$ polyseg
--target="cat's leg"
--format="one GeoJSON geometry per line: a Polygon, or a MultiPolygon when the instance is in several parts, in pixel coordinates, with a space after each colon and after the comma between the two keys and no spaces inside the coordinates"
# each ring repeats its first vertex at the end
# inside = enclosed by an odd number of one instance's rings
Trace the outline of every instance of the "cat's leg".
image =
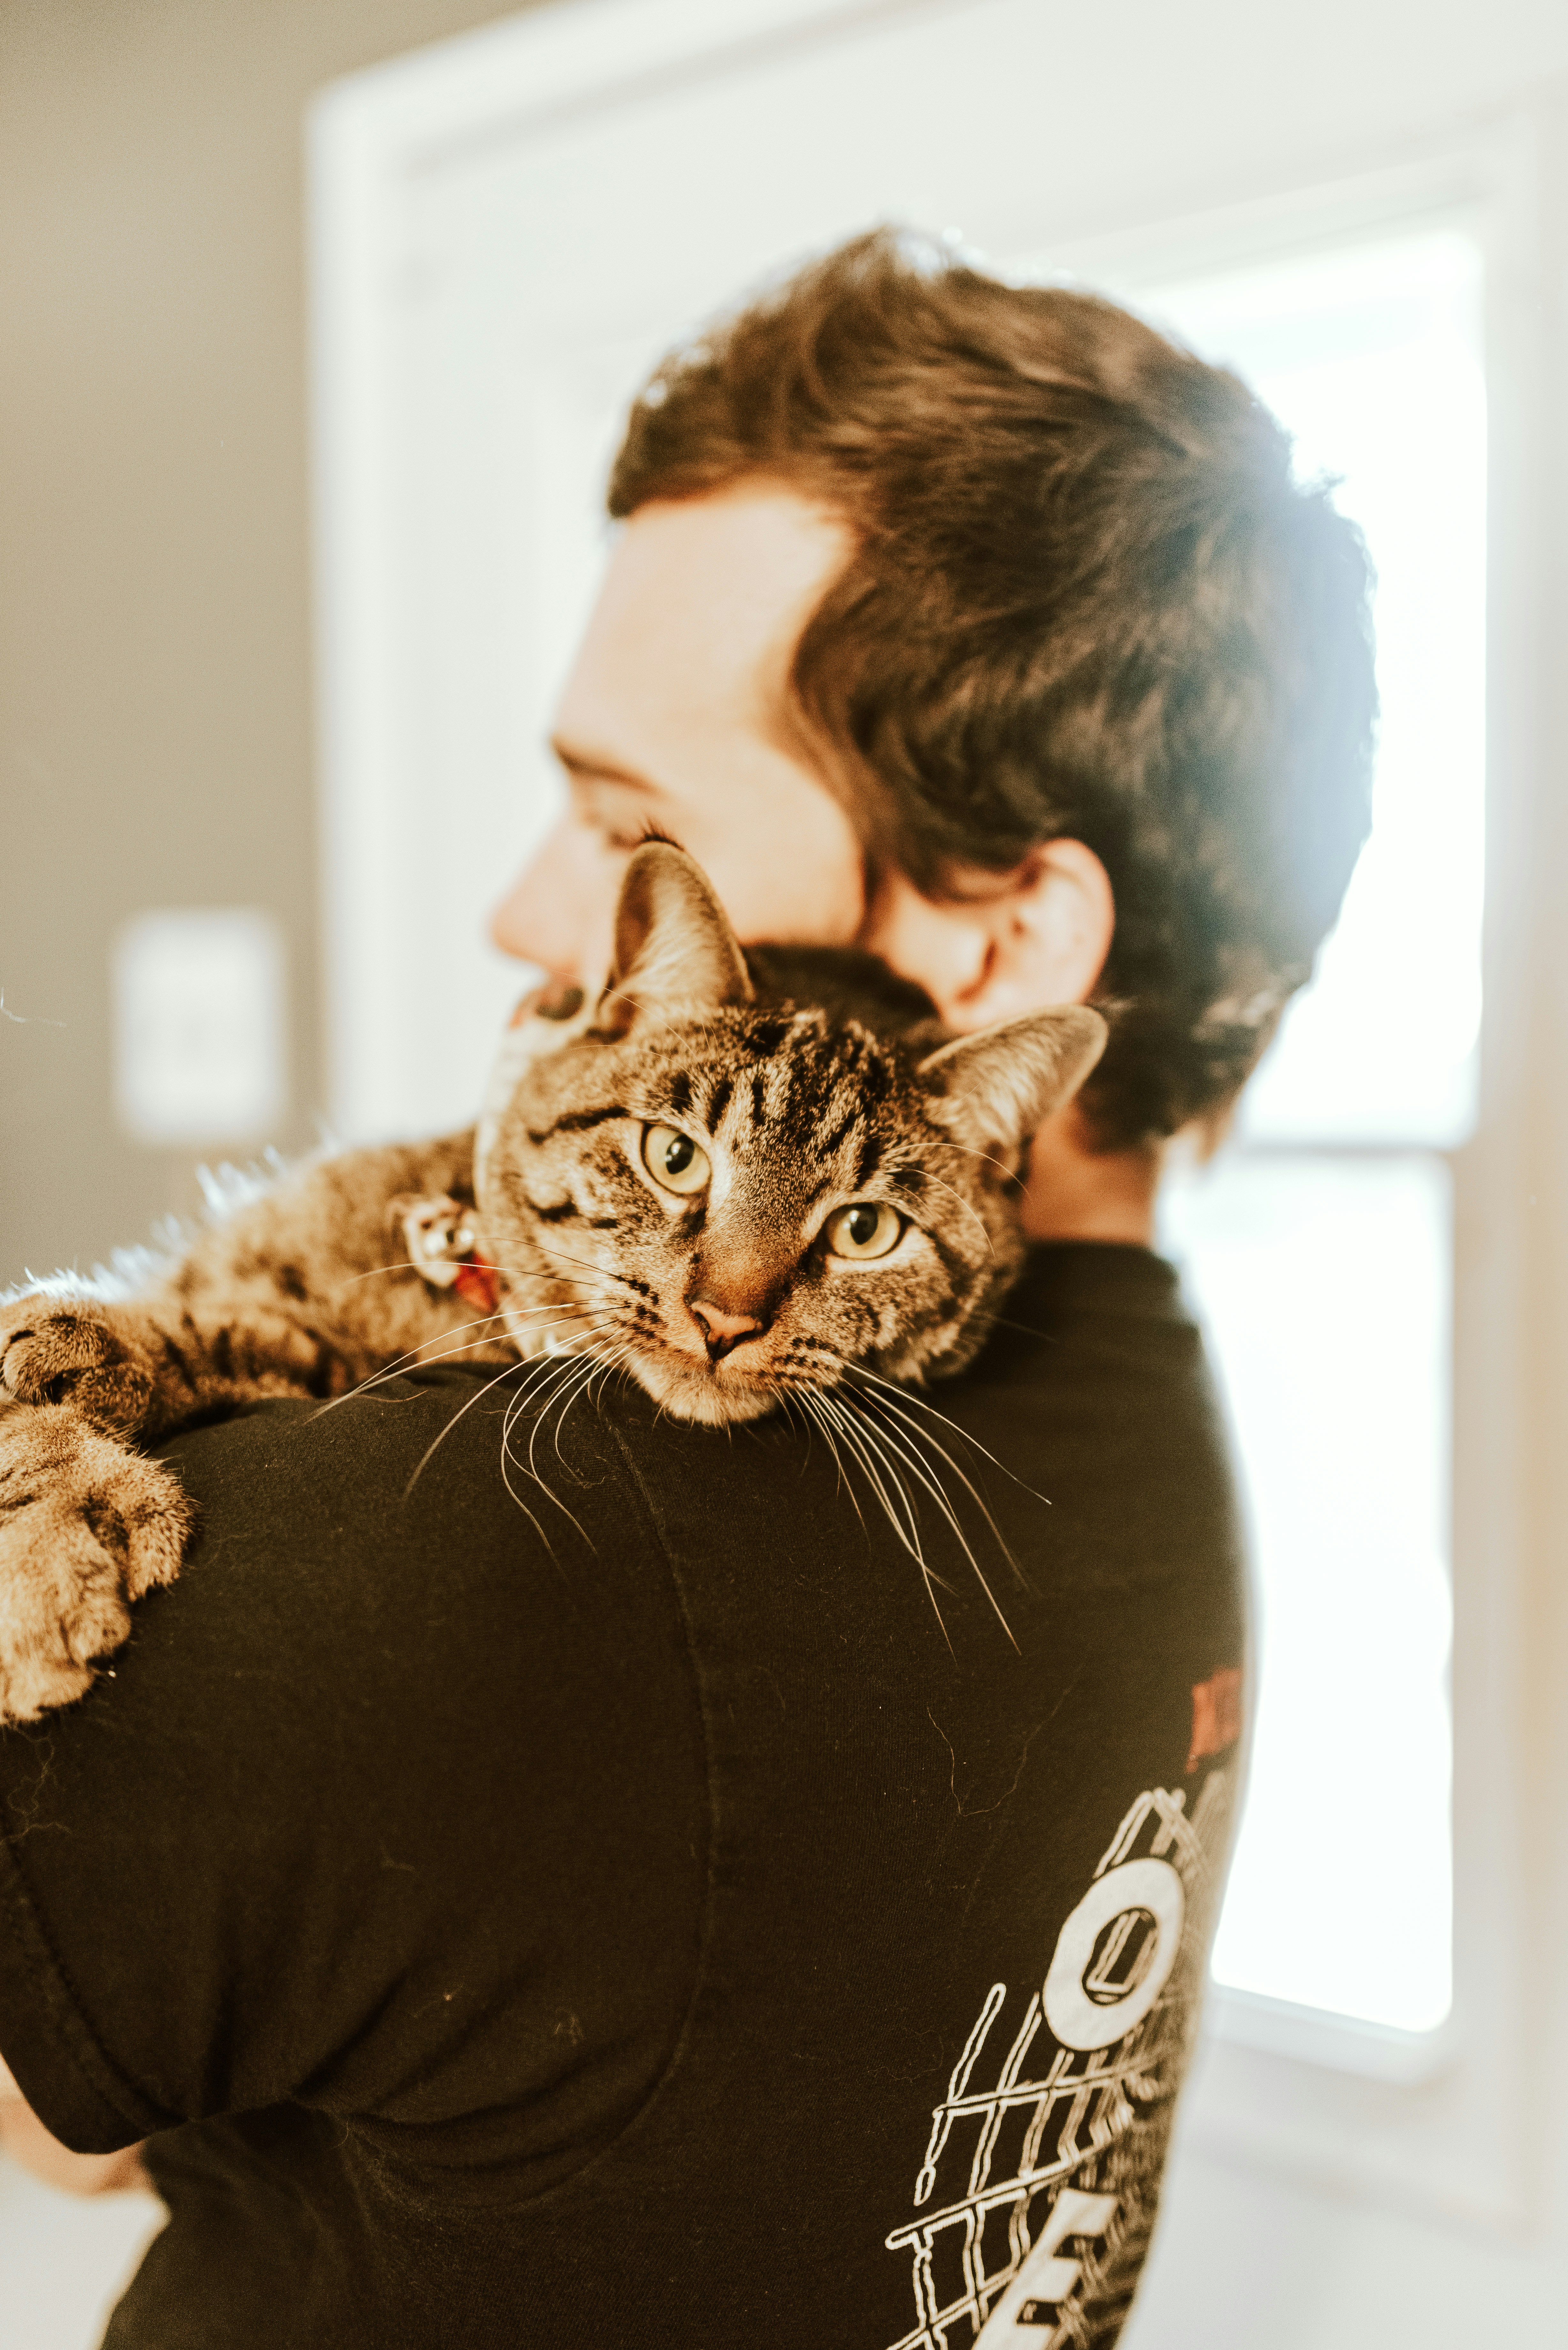
{"type": "Polygon", "coordinates": [[[93,1679],[93,1661],[120,1647],[130,1630],[130,1605],[151,1586],[173,1579],[194,1524],[194,1512],[171,1471],[127,1446],[266,1393],[341,1393],[352,1374],[341,1353],[283,1315],[257,1315],[238,1325],[151,1302],[121,1305],[44,1292],[0,1307],[0,1721],[31,1720],[81,1695],[93,1679]]]}
{"type": "Polygon", "coordinates": [[[0,1411],[0,1722],[30,1721],[82,1695],[94,1678],[93,1662],[121,1646],[130,1628],[130,1604],[154,1585],[172,1580],[194,1525],[193,1508],[167,1468],[130,1451],[64,1406],[13,1404],[0,1411]]]}
{"type": "Polygon", "coordinates": [[[467,1192],[472,1139],[458,1135],[434,1143],[348,1154],[299,1170],[210,1226],[154,1287],[123,1303],[42,1289],[0,1305],[0,1721],[28,1719],[81,1694],[92,1679],[91,1660],[118,1648],[129,1631],[128,1602],[176,1573],[194,1516],[171,1471],[124,1449],[267,1396],[338,1397],[376,1371],[433,1353],[504,1360],[514,1350],[500,1318],[421,1280],[390,1211],[403,1195],[467,1192]]]}
{"type": "Polygon", "coordinates": [[[122,1439],[160,1436],[267,1395],[291,1394],[327,1398],[344,1393],[361,1372],[351,1349],[295,1315],[246,1300],[241,1312],[186,1308],[157,1298],[113,1305],[92,1299],[38,1291],[0,1308],[0,1404],[67,1406],[99,1430],[122,1439]]]}
{"type": "Polygon", "coordinates": [[[130,1630],[130,1604],[154,1584],[172,1581],[194,1524],[194,1512],[170,1470],[126,1448],[265,1396],[338,1397],[374,1367],[376,1355],[249,1296],[225,1313],[213,1302],[195,1310],[160,1295],[121,1305],[42,1292],[0,1306],[0,1721],[29,1720],[80,1696],[93,1680],[93,1662],[120,1647],[130,1630]]]}

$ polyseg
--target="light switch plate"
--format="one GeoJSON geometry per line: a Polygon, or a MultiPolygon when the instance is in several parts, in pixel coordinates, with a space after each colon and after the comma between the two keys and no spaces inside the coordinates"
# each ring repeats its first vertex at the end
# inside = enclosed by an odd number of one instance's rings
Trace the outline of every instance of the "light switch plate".
{"type": "Polygon", "coordinates": [[[256,908],[152,910],[133,917],[118,933],[112,956],[116,1112],[123,1128],[139,1140],[153,1145],[233,1145],[270,1141],[286,1107],[286,959],[282,937],[274,918],[256,908]]]}

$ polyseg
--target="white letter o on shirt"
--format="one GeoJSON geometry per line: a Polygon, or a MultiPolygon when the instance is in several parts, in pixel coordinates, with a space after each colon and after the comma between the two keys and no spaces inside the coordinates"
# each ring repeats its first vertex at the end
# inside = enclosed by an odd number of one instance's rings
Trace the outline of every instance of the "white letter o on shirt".
{"type": "Polygon", "coordinates": [[[1146,1857],[1124,1864],[1097,1879],[1063,1925],[1044,1987],[1043,2002],[1046,2021],[1059,2043],[1085,2053],[1105,2048],[1135,2028],[1149,2013],[1169,1977],[1179,1951],[1185,1908],[1184,1885],[1177,1870],[1167,1861],[1146,1857]],[[1155,1919],[1157,1944],[1139,1979],[1120,1998],[1107,2002],[1091,1998],[1084,1984],[1100,1934],[1121,1914],[1141,1909],[1155,1919]]]}

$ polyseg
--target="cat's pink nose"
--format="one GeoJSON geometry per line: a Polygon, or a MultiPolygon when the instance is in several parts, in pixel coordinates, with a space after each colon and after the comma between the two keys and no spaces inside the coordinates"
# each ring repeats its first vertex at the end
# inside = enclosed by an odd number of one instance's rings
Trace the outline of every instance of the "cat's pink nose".
{"type": "Polygon", "coordinates": [[[759,1333],[767,1326],[756,1316],[729,1314],[706,1300],[690,1300],[688,1310],[702,1329],[709,1359],[715,1363],[748,1337],[759,1333]]]}

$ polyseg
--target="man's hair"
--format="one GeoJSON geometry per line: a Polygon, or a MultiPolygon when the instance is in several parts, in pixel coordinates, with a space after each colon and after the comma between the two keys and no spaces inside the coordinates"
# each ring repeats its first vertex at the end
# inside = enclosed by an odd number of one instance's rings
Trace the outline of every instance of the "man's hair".
{"type": "Polygon", "coordinates": [[[848,522],[856,550],[804,630],[793,671],[797,710],[867,845],[933,895],[960,863],[1006,871],[1051,837],[1077,837],[1102,858],[1116,897],[1115,937],[1094,999],[1112,1016],[1111,1045],[1083,1096],[1096,1144],[1108,1149],[1153,1139],[1224,1107],[1250,1072],[1336,913],[1367,826],[1374,689],[1365,547],[1323,488],[1293,481],[1288,436],[1245,387],[1101,298],[1052,286],[1008,286],[929,244],[881,230],[820,259],[663,362],[636,403],[608,490],[612,515],[763,478],[786,484],[848,522]]]}

